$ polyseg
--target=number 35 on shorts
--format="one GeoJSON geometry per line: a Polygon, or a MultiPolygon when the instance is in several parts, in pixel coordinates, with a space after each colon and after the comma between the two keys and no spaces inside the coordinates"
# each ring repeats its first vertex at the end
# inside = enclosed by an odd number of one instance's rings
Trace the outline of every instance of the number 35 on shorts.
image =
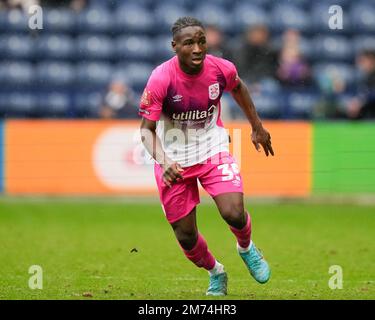
{"type": "Polygon", "coordinates": [[[232,163],[230,164],[226,163],[226,164],[219,165],[216,169],[221,170],[222,174],[222,181],[230,181],[234,179],[240,181],[241,179],[239,175],[240,172],[239,171],[238,165],[236,163],[232,163]]]}

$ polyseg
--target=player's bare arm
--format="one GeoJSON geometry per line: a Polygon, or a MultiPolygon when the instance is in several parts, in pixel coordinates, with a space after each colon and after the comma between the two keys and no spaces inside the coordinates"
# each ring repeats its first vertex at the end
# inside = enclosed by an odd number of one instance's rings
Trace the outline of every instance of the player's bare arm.
{"type": "Polygon", "coordinates": [[[260,119],[257,113],[253,102],[251,98],[247,87],[245,83],[240,79],[239,84],[233,89],[231,93],[236,102],[240,106],[247,118],[252,127],[252,141],[256,149],[260,151],[260,146],[261,144],[267,157],[270,153],[274,157],[274,152],[271,143],[271,136],[269,132],[264,128],[260,119]]]}
{"type": "Polygon", "coordinates": [[[181,174],[183,171],[182,167],[176,162],[172,160],[167,156],[162,147],[160,139],[156,133],[156,122],[145,118],[143,118],[141,124],[141,132],[142,142],[146,149],[153,158],[162,166],[163,170],[163,177],[164,183],[170,187],[178,180],[183,178],[181,174]]]}

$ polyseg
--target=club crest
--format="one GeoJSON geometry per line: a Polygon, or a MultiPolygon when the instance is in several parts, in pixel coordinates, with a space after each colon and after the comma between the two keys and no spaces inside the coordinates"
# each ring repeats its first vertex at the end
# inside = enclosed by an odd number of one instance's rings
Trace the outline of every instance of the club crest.
{"type": "Polygon", "coordinates": [[[216,84],[213,84],[208,87],[209,91],[209,98],[212,100],[214,100],[218,98],[220,93],[220,90],[219,83],[214,83],[216,84]]]}

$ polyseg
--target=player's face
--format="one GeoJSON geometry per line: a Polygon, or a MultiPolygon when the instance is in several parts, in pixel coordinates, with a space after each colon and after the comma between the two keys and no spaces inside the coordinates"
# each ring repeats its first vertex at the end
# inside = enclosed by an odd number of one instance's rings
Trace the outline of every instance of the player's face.
{"type": "Polygon", "coordinates": [[[203,64],[207,50],[206,38],[204,30],[200,27],[196,26],[191,26],[182,29],[175,37],[172,42],[172,46],[178,57],[179,61],[181,67],[185,72],[194,74],[200,71],[203,65],[203,64]]]}

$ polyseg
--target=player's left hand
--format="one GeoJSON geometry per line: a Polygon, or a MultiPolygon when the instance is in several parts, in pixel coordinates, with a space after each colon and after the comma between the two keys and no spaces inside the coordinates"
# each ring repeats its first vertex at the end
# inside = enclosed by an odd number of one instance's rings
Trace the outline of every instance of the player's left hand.
{"type": "Polygon", "coordinates": [[[269,132],[261,126],[258,127],[253,129],[251,137],[253,143],[257,151],[260,152],[260,146],[261,144],[267,157],[270,153],[273,157],[274,156],[274,152],[271,143],[271,136],[269,132]]]}

